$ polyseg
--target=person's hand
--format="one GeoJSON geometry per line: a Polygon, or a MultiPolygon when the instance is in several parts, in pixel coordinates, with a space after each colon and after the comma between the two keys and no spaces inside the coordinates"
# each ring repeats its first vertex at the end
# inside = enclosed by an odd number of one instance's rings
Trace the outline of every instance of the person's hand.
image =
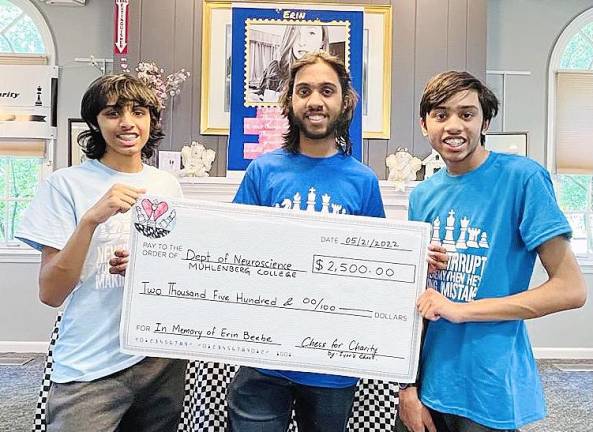
{"type": "Polygon", "coordinates": [[[83,219],[94,225],[98,225],[104,222],[117,213],[125,213],[135,204],[139,196],[145,193],[145,189],[142,189],[120,184],[114,184],[97,202],[83,215],[83,219]]]}
{"type": "Polygon", "coordinates": [[[462,322],[461,308],[463,307],[463,304],[454,302],[448,299],[440,293],[432,288],[428,288],[419,298],[417,302],[417,307],[420,314],[425,318],[432,321],[436,321],[441,318],[444,318],[454,323],[458,323],[462,322]]]}
{"type": "Polygon", "coordinates": [[[122,276],[125,276],[126,271],[129,259],[129,252],[123,249],[115,250],[114,255],[109,261],[110,268],[109,269],[109,273],[114,274],[118,274],[122,276]]]}
{"type": "Polygon", "coordinates": [[[433,421],[429,411],[418,398],[417,389],[416,387],[409,387],[399,391],[399,417],[410,432],[437,432],[433,421]]]}
{"type": "Polygon", "coordinates": [[[443,270],[447,269],[449,257],[447,254],[447,250],[442,246],[434,244],[428,244],[428,250],[427,261],[429,265],[428,272],[431,273],[435,272],[439,270],[443,270]]]}

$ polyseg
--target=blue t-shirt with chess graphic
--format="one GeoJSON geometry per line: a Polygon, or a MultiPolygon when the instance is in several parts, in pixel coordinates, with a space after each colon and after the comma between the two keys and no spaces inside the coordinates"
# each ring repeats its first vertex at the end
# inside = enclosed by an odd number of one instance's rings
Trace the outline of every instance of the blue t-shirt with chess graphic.
{"type": "MultiPolygon", "coordinates": [[[[450,255],[448,269],[430,275],[426,283],[453,301],[460,302],[511,295],[527,291],[539,245],[559,235],[570,236],[571,228],[557,204],[549,175],[543,167],[528,158],[491,152],[481,166],[465,175],[453,176],[442,170],[416,187],[410,197],[409,220],[430,222],[433,226],[432,241],[446,247],[450,255]]],[[[422,373],[421,398],[424,404],[437,411],[466,417],[480,424],[497,429],[513,429],[545,417],[545,406],[542,389],[524,321],[472,322],[457,324],[442,319],[429,324],[422,354],[422,373]]]]}
{"type": "MultiPolygon", "coordinates": [[[[287,208],[297,211],[310,211],[378,217],[385,217],[384,210],[377,178],[371,169],[352,157],[339,152],[332,156],[324,158],[315,158],[299,154],[293,154],[283,149],[279,149],[262,155],[249,165],[234,199],[234,203],[287,208]]],[[[335,388],[348,387],[357,383],[357,378],[351,377],[294,371],[282,371],[258,369],[262,373],[287,379],[296,383],[313,386],[335,388]]]]}

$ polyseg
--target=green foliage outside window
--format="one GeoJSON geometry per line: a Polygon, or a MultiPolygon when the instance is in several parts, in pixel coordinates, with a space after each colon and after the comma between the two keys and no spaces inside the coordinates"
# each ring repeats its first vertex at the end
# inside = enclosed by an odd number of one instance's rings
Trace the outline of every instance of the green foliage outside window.
{"type": "MultiPolygon", "coordinates": [[[[35,193],[40,177],[42,162],[42,158],[0,156],[0,247],[8,245],[14,242],[14,235],[23,212],[35,193]]],[[[18,6],[9,0],[0,0],[0,54],[45,54],[46,50],[41,33],[32,18],[18,6]]]]}
{"type": "Polygon", "coordinates": [[[566,211],[584,211],[591,210],[591,185],[592,177],[583,175],[558,175],[559,193],[558,200],[562,209],[566,211]]]}
{"type": "Polygon", "coordinates": [[[32,158],[0,157],[0,191],[2,199],[0,199],[0,242],[6,243],[12,241],[24,210],[34,195],[36,191],[39,178],[42,160],[41,158],[32,158]]]}
{"type": "Polygon", "coordinates": [[[0,52],[7,53],[24,53],[41,54],[45,53],[45,47],[39,30],[33,20],[20,9],[8,0],[0,0],[0,52]]]}

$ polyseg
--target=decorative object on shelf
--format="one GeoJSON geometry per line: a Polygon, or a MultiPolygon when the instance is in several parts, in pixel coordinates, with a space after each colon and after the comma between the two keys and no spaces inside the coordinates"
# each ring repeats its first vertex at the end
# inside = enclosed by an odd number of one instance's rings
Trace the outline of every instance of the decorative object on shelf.
{"type": "MultiPolygon", "coordinates": [[[[190,76],[190,72],[183,69],[163,77],[164,70],[158,66],[153,62],[140,62],[135,69],[139,78],[146,82],[149,87],[154,90],[161,104],[162,111],[166,108],[167,100],[179,94],[181,90],[181,84],[190,76]]],[[[130,69],[123,68],[124,64],[122,61],[122,72],[130,73],[130,69]]]]}
{"type": "Polygon", "coordinates": [[[183,146],[181,153],[181,157],[183,168],[179,172],[180,177],[207,177],[210,170],[216,154],[214,150],[210,149],[206,149],[203,145],[196,141],[192,141],[191,146],[183,146]]]}
{"type": "Polygon", "coordinates": [[[397,191],[404,191],[406,182],[416,180],[416,174],[422,165],[422,161],[409,153],[406,148],[398,148],[395,154],[389,155],[386,159],[386,165],[389,169],[388,181],[393,181],[397,191]]]}
{"type": "Polygon", "coordinates": [[[435,174],[437,171],[446,166],[440,155],[434,150],[432,150],[431,154],[422,161],[422,165],[425,166],[424,180],[428,178],[435,174]]]}

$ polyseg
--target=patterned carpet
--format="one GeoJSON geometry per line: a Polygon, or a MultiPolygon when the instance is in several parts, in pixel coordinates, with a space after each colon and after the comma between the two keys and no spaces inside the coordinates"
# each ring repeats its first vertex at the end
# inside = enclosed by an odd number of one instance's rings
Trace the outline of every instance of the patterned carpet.
{"type": "MultiPolygon", "coordinates": [[[[554,365],[560,363],[577,363],[593,365],[593,361],[563,361],[546,360],[538,362],[542,376],[548,404],[548,417],[543,421],[522,428],[522,432],[593,432],[593,372],[562,372],[554,365]]],[[[36,354],[28,356],[34,359],[22,366],[0,366],[0,432],[30,432],[32,428],[35,409],[39,392],[45,359],[43,355],[36,354]]],[[[5,357],[10,354],[0,354],[0,361],[5,357]]]]}

